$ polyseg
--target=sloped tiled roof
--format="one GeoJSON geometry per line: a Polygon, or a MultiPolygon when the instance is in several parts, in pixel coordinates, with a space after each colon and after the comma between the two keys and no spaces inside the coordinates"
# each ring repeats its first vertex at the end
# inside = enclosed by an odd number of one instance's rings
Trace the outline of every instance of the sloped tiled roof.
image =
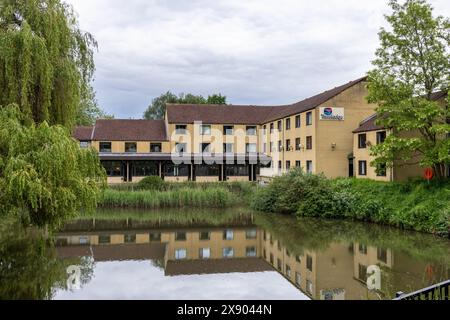
{"type": "Polygon", "coordinates": [[[267,116],[271,113],[274,107],[270,107],[237,105],[206,105],[184,104],[167,104],[167,114],[169,123],[193,123],[196,121],[201,121],[206,124],[258,124],[262,123],[267,116]]]}
{"type": "Polygon", "coordinates": [[[367,132],[371,131],[375,131],[384,129],[384,127],[376,124],[376,120],[378,119],[378,115],[376,114],[373,115],[361,122],[360,126],[355,130],[352,132],[356,133],[367,132]]]}
{"type": "Polygon", "coordinates": [[[311,110],[331,99],[355,85],[366,80],[366,76],[322,93],[306,99],[292,105],[276,106],[228,105],[203,105],[181,104],[167,104],[167,113],[169,123],[192,123],[196,121],[201,121],[208,124],[261,124],[273,121],[296,114],[311,110]]]}
{"type": "Polygon", "coordinates": [[[352,87],[361,82],[366,81],[367,77],[363,77],[358,79],[324,92],[291,105],[277,107],[272,109],[272,113],[266,118],[264,122],[269,122],[281,119],[290,116],[314,109],[324,103],[340,94],[346,90],[352,87]]]}
{"type": "Polygon", "coordinates": [[[135,120],[103,119],[96,122],[93,133],[93,140],[100,141],[100,140],[115,141],[166,141],[167,139],[165,124],[165,120],[135,120]]]}
{"type": "Polygon", "coordinates": [[[90,141],[92,136],[93,126],[78,126],[80,127],[75,127],[72,135],[74,138],[80,141],[90,141]]]}
{"type": "MultiPolygon", "coordinates": [[[[362,121],[357,129],[352,132],[357,133],[373,131],[381,130],[385,129],[384,127],[376,124],[376,123],[379,118],[379,117],[376,113],[368,118],[362,121]]],[[[448,93],[447,91],[443,90],[444,91],[439,91],[434,93],[430,96],[432,101],[436,101],[442,99],[446,97],[448,93]]]]}

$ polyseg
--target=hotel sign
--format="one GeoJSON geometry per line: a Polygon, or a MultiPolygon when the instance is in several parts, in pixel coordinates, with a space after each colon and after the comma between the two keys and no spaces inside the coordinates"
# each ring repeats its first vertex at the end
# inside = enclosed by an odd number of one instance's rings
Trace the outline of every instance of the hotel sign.
{"type": "Polygon", "coordinates": [[[320,120],[329,121],[344,121],[345,119],[344,112],[344,108],[343,108],[321,107],[323,108],[320,108],[320,120]]]}

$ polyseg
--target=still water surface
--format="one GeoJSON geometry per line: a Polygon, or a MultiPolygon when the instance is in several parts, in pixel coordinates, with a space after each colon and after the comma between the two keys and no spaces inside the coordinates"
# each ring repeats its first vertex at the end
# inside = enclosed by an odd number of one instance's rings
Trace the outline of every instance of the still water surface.
{"type": "Polygon", "coordinates": [[[4,276],[0,285],[0,298],[77,299],[287,299],[295,300],[316,299],[390,299],[399,291],[410,292],[450,278],[450,241],[427,235],[361,223],[312,219],[297,219],[276,215],[255,214],[240,210],[227,211],[179,212],[134,212],[130,211],[98,212],[95,217],[71,221],[55,235],[54,244],[35,249],[36,241],[27,241],[29,237],[2,239],[2,254],[12,254],[8,265],[8,257],[1,258],[0,271],[4,276]],[[370,266],[380,271],[379,281],[372,282],[372,291],[367,287],[368,270],[370,266]],[[72,266],[73,275],[69,276],[66,269],[72,266]],[[23,254],[18,253],[13,250],[22,250],[23,254]],[[19,266],[11,268],[11,263],[19,266]]]}

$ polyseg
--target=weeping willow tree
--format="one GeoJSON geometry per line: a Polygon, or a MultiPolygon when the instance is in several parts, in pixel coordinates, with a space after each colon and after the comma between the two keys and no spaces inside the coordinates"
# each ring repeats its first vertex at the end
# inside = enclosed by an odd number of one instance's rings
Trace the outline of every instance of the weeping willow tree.
{"type": "Polygon", "coordinates": [[[92,209],[96,206],[102,190],[106,183],[105,172],[98,159],[97,153],[92,149],[81,149],[79,145],[70,135],[68,129],[60,125],[50,126],[45,121],[40,124],[23,125],[25,117],[14,104],[0,110],[0,212],[16,212],[22,216],[24,221],[40,227],[45,226],[55,227],[60,225],[65,219],[76,216],[80,211],[92,209]]]}
{"type": "Polygon", "coordinates": [[[80,109],[87,109],[83,105],[86,101],[91,102],[91,83],[94,71],[93,50],[97,47],[97,43],[91,34],[81,31],[78,25],[76,17],[71,6],[58,0],[0,0],[0,106],[6,106],[12,103],[18,104],[28,123],[34,122],[39,123],[46,121],[50,124],[59,124],[71,128],[76,122],[80,109]]]}

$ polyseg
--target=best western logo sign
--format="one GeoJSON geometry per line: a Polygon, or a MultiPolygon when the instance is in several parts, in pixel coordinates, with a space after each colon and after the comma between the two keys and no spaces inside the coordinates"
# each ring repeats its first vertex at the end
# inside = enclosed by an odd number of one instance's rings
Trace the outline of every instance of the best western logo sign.
{"type": "Polygon", "coordinates": [[[320,120],[337,121],[344,121],[345,117],[344,116],[344,108],[340,108],[322,107],[324,108],[320,108],[320,120]]]}

